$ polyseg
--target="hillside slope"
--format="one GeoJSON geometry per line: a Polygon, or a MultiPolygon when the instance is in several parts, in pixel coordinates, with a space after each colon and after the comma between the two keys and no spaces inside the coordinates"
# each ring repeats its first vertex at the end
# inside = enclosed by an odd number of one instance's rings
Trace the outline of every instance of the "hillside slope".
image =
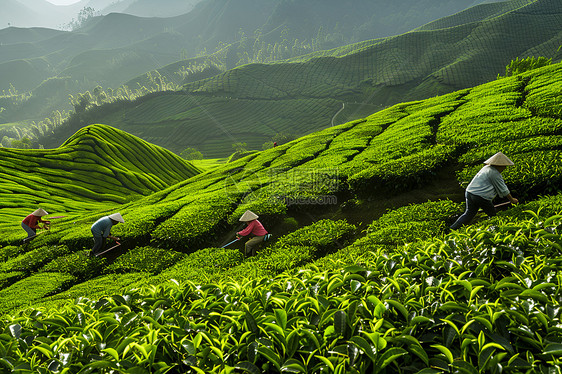
{"type": "Polygon", "coordinates": [[[197,168],[168,151],[111,127],[98,125],[86,127],[70,138],[60,148],[45,150],[24,150],[5,148],[0,148],[0,223],[13,226],[14,215],[24,216],[41,206],[49,212],[73,212],[106,208],[153,193],[193,176],[199,172],[197,168]]]}
{"type": "MultiPolygon", "coordinates": [[[[232,153],[232,143],[245,142],[252,149],[258,149],[276,133],[305,134],[363,116],[398,102],[420,99],[446,93],[492,80],[505,72],[505,67],[512,58],[532,56],[555,56],[556,61],[562,57],[562,52],[558,50],[562,27],[562,4],[552,0],[540,0],[523,6],[510,8],[499,16],[480,21],[480,16],[466,15],[462,25],[444,29],[410,32],[399,36],[375,40],[273,64],[249,64],[226,72],[211,78],[187,84],[182,95],[175,92],[152,95],[127,105],[107,107],[92,111],[85,116],[85,121],[108,123],[177,152],[188,146],[197,148],[207,157],[221,157],[232,153]]],[[[71,124],[66,132],[60,132],[51,141],[65,137],[77,129],[71,124]]]]}
{"type": "MultiPolygon", "coordinates": [[[[127,252],[100,259],[84,256],[91,242],[90,224],[109,210],[76,213],[24,248],[18,245],[22,232],[15,227],[0,239],[0,283],[0,312],[23,311],[24,317],[8,317],[0,324],[7,332],[3,338],[16,346],[22,330],[40,337],[36,341],[6,352],[7,363],[52,367],[51,353],[90,352],[72,355],[66,365],[81,368],[129,366],[147,371],[174,369],[210,372],[226,367],[250,369],[254,372],[283,372],[282,366],[305,372],[338,366],[343,372],[372,371],[374,367],[423,370],[438,367],[445,371],[459,366],[473,372],[499,366],[513,370],[549,368],[558,345],[545,340],[559,339],[557,301],[551,295],[559,286],[560,225],[562,133],[561,99],[562,64],[555,65],[428,100],[399,104],[364,119],[333,127],[194,177],[152,195],[119,207],[126,220],[111,231],[122,237],[127,252]],[[455,169],[460,183],[480,169],[483,160],[500,149],[509,155],[517,165],[503,172],[506,180],[525,204],[502,213],[499,217],[449,234],[443,233],[450,218],[463,205],[434,196],[433,200],[414,205],[417,188],[433,189],[432,179],[443,185],[443,177],[455,169]],[[253,209],[268,228],[291,227],[249,260],[236,250],[217,248],[245,209],[253,209]],[[385,214],[371,215],[378,202],[390,202],[397,193],[404,199],[385,214]],[[125,350],[125,343],[152,351],[158,364],[125,350]],[[83,329],[96,326],[98,339],[87,340],[83,329]],[[467,350],[453,343],[457,338],[480,349],[467,350]],[[339,218],[353,217],[353,213],[362,215],[357,226],[339,218]],[[248,352],[247,339],[260,339],[255,345],[255,353],[248,352]],[[184,329],[196,327],[206,332],[195,332],[187,337],[184,329]],[[300,352],[315,352],[310,360],[302,360],[300,352]],[[44,355],[29,362],[33,348],[44,355]],[[365,352],[350,360],[348,349],[365,352]],[[54,347],[44,342],[67,341],[54,347]],[[177,360],[178,354],[187,355],[188,361],[177,360]],[[233,338],[227,347],[218,343],[233,338]],[[39,306],[41,313],[25,308],[39,306]],[[536,198],[551,192],[557,196],[536,198]]],[[[90,141],[88,134],[78,133],[66,146],[90,141]]],[[[94,133],[107,128],[92,126],[94,133]]]]}
{"type": "MultiPolygon", "coordinates": [[[[7,346],[4,365],[40,368],[68,366],[78,370],[124,367],[139,371],[217,372],[236,368],[257,373],[335,371],[350,372],[444,371],[489,372],[497,370],[546,372],[560,356],[560,302],[556,295],[561,286],[562,168],[562,64],[557,64],[423,101],[401,103],[362,119],[320,131],[275,148],[252,155],[118,207],[126,220],[111,231],[123,239],[121,249],[102,259],[85,256],[91,244],[90,224],[110,210],[76,212],[26,247],[19,246],[23,230],[10,227],[0,239],[0,313],[9,313],[0,323],[7,346]],[[453,215],[462,210],[462,204],[441,195],[441,185],[468,181],[482,166],[482,162],[500,149],[516,162],[502,174],[522,203],[489,220],[477,219],[473,226],[445,233],[453,215]],[[276,236],[254,258],[246,258],[237,250],[218,247],[233,236],[239,216],[251,208],[276,236]],[[60,363],[51,357],[68,354],[69,360],[60,363]],[[22,336],[38,337],[24,344],[22,336]],[[421,192],[432,198],[419,202],[421,192]]],[[[78,133],[66,146],[89,140],[88,134],[78,133]]],[[[94,126],[89,129],[96,133],[107,128],[94,126]]]]}

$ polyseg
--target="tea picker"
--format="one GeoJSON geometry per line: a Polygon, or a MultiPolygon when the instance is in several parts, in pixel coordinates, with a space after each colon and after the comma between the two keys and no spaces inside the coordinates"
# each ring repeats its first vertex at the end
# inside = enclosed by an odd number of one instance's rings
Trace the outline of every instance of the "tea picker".
{"type": "Polygon", "coordinates": [[[257,249],[262,242],[270,238],[270,236],[261,223],[256,219],[260,218],[254,213],[248,210],[240,217],[239,221],[247,223],[247,227],[243,230],[236,233],[237,239],[247,236],[253,236],[245,244],[245,256],[255,256],[257,249]]]}
{"type": "Polygon", "coordinates": [[[507,166],[511,166],[515,164],[506,156],[502,152],[498,152],[483,163],[486,165],[476,174],[467,187],[465,192],[466,202],[466,211],[449,227],[452,229],[457,229],[463,225],[471,222],[478,212],[480,208],[490,217],[496,215],[496,208],[492,201],[496,196],[505,197],[513,204],[517,204],[518,200],[512,196],[501,175],[507,166]]]}
{"type": "Polygon", "coordinates": [[[28,235],[24,240],[23,238],[23,243],[26,244],[37,236],[37,229],[49,230],[51,222],[47,220],[43,220],[41,218],[49,214],[43,209],[39,208],[24,218],[20,226],[25,230],[28,235]]]}
{"type": "Polygon", "coordinates": [[[115,225],[119,223],[124,223],[124,220],[120,213],[114,213],[108,216],[105,216],[99,219],[92,225],[91,230],[93,237],[94,241],[94,245],[89,255],[98,255],[102,254],[119,246],[121,244],[118,242],[120,239],[111,235],[111,228],[115,225]],[[117,243],[117,245],[113,246],[107,250],[104,250],[105,244],[107,238],[114,239],[117,243]]]}

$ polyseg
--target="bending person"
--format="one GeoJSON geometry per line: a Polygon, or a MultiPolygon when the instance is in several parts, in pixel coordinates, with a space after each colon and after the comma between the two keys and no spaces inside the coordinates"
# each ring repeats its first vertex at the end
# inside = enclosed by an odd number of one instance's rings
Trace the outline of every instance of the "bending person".
{"type": "Polygon", "coordinates": [[[49,228],[50,221],[43,221],[41,217],[48,215],[46,211],[40,208],[29,215],[22,221],[21,225],[28,235],[24,240],[27,240],[36,235],[36,230],[42,227],[38,224],[42,223],[44,224],[44,228],[48,230],[49,228]]]}
{"type": "Polygon", "coordinates": [[[245,244],[245,256],[255,256],[256,251],[259,246],[264,240],[264,236],[268,234],[268,233],[263,226],[257,219],[259,218],[256,214],[248,210],[242,215],[239,221],[247,223],[247,227],[244,230],[237,232],[237,238],[246,237],[244,236],[252,235],[253,237],[248,240],[245,244]]]}
{"type": "Polygon", "coordinates": [[[103,251],[105,246],[105,242],[108,237],[114,240],[118,240],[120,239],[111,235],[111,228],[115,225],[119,223],[124,223],[124,219],[122,217],[120,213],[115,213],[108,216],[105,216],[99,219],[91,226],[91,230],[94,240],[94,245],[91,251],[90,255],[95,255],[98,253],[103,251]]]}
{"type": "Polygon", "coordinates": [[[502,152],[498,152],[483,163],[486,165],[472,179],[465,192],[466,202],[466,211],[449,227],[452,229],[457,229],[463,225],[471,222],[480,208],[489,216],[491,217],[496,215],[496,210],[492,201],[498,194],[501,197],[507,197],[512,204],[517,204],[518,200],[512,196],[501,175],[507,166],[511,166],[515,164],[506,156],[502,152]]]}

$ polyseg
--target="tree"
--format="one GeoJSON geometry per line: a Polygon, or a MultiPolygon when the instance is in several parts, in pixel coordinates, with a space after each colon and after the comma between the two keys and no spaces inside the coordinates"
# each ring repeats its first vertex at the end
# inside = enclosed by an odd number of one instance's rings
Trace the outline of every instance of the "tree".
{"type": "Polygon", "coordinates": [[[88,20],[94,17],[100,13],[96,12],[94,8],[90,7],[85,7],[77,14],[77,19],[73,19],[67,26],[66,24],[66,28],[72,30],[76,30],[83,26],[88,20]]]}
{"type": "Polygon", "coordinates": [[[188,147],[180,153],[180,157],[186,160],[198,160],[203,159],[203,156],[201,152],[194,148],[192,148],[188,147]]]}
{"type": "MultiPolygon", "coordinates": [[[[524,72],[538,68],[552,64],[552,59],[548,59],[541,56],[537,58],[533,57],[528,57],[524,59],[519,60],[519,57],[511,61],[509,65],[506,66],[505,77],[516,75],[524,72]]],[[[499,75],[498,78],[502,78],[499,75]]]]}
{"type": "Polygon", "coordinates": [[[244,142],[237,142],[239,143],[234,143],[232,146],[234,149],[236,153],[242,153],[247,152],[247,144],[244,142]]]}
{"type": "Polygon", "coordinates": [[[31,139],[27,138],[28,137],[24,137],[20,140],[12,140],[11,145],[14,148],[26,149],[30,149],[32,148],[32,144],[31,139]]]}
{"type": "Polygon", "coordinates": [[[293,135],[285,133],[278,133],[272,138],[272,142],[274,142],[278,144],[279,145],[287,143],[297,138],[293,135]]]}

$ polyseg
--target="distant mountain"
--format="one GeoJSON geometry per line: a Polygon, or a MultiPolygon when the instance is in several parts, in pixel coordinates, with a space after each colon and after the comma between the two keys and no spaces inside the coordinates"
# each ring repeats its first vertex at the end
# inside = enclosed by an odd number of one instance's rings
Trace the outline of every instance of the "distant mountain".
{"type": "MultiPolygon", "coordinates": [[[[327,51],[323,51],[273,64],[248,64],[207,79],[187,84],[183,92],[153,94],[134,102],[96,109],[84,114],[80,123],[107,123],[172,150],[179,151],[186,147],[196,147],[207,157],[224,156],[232,152],[232,143],[244,142],[252,149],[258,149],[276,133],[304,134],[350,120],[399,102],[421,99],[458,90],[492,80],[505,72],[505,66],[516,57],[540,56],[553,57],[558,62],[562,57],[562,52],[558,50],[562,27],[561,4],[556,0],[540,0],[532,2],[515,1],[523,6],[506,7],[503,14],[491,18],[485,7],[482,13],[472,11],[464,14],[464,23],[454,27],[414,31],[402,35],[368,41],[327,51]]],[[[64,139],[69,135],[63,131],[57,138],[64,139]]],[[[77,130],[71,126],[69,132],[77,130]]]]}

